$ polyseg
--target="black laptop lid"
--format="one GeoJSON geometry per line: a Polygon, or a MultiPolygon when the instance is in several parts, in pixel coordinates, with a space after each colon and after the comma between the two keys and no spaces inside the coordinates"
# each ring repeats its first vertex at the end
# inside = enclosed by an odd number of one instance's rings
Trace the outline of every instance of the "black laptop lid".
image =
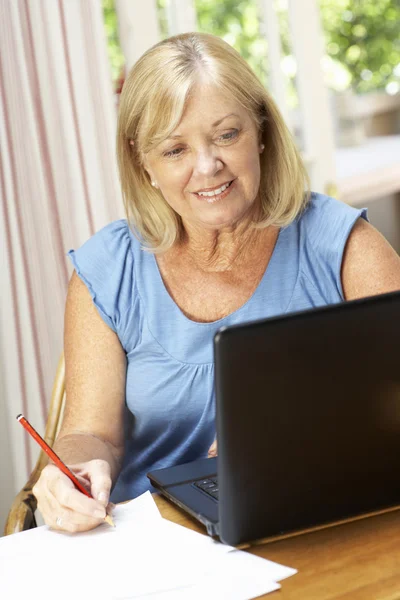
{"type": "Polygon", "coordinates": [[[400,292],[244,325],[229,327],[217,333],[214,344],[215,355],[220,499],[220,535],[225,542],[235,544],[321,524],[400,503],[400,292]]]}

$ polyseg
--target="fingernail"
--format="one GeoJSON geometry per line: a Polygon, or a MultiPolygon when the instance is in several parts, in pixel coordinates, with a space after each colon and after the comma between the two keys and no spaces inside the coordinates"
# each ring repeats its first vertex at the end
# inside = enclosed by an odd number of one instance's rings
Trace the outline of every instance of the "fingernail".
{"type": "Polygon", "coordinates": [[[105,515],[105,510],[96,509],[94,512],[94,516],[95,518],[99,518],[104,519],[105,515]]]}
{"type": "Polygon", "coordinates": [[[107,501],[107,494],[103,491],[104,492],[100,492],[98,496],[98,501],[104,503],[107,501]]]}

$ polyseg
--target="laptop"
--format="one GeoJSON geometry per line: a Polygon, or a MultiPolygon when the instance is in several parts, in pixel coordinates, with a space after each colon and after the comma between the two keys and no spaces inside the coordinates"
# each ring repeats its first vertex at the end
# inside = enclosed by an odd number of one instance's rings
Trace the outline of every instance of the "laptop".
{"type": "Polygon", "coordinates": [[[148,474],[150,481],[162,494],[205,525],[209,534],[235,546],[267,538],[274,538],[400,505],[400,291],[378,296],[290,314],[274,318],[222,328],[215,334],[214,345],[218,458],[202,459],[182,465],[156,470],[148,474]]]}

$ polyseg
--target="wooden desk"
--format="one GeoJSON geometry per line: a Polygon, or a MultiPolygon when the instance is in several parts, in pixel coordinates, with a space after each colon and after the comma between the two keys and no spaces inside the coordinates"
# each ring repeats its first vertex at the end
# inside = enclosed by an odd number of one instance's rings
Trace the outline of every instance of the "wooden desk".
{"type": "MultiPolygon", "coordinates": [[[[282,582],[281,590],[262,597],[266,599],[291,600],[400,600],[400,510],[383,514],[274,542],[253,547],[248,551],[257,555],[297,569],[299,573],[282,582]]],[[[205,534],[205,529],[182,511],[160,496],[154,495],[156,503],[163,517],[205,534]]]]}

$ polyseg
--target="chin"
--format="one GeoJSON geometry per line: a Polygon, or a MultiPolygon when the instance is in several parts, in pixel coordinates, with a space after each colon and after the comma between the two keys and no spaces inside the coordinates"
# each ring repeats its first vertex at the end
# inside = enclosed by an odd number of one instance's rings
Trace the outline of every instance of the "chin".
{"type": "Polygon", "coordinates": [[[243,219],[249,214],[250,206],[246,206],[236,210],[232,210],[232,208],[227,209],[223,209],[216,211],[206,211],[199,215],[198,221],[205,227],[211,229],[216,229],[224,227],[229,227],[234,225],[243,219]]]}
{"type": "Polygon", "coordinates": [[[233,218],[229,218],[231,219],[224,218],[208,220],[202,220],[198,222],[204,229],[210,230],[216,230],[220,229],[233,227],[237,223],[240,221],[240,218],[233,218]]]}

